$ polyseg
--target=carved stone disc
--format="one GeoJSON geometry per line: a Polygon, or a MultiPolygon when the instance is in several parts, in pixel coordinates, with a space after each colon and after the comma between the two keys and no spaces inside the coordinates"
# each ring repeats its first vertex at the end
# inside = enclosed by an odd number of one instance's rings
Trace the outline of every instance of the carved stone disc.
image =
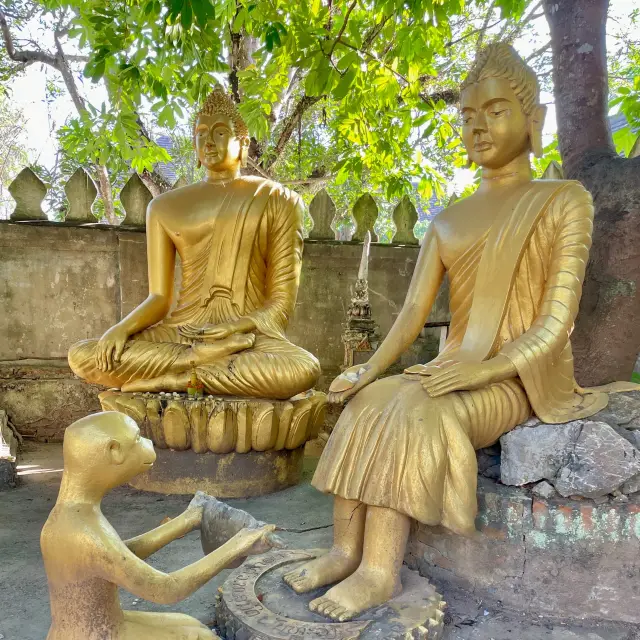
{"type": "Polygon", "coordinates": [[[439,640],[443,634],[444,602],[429,581],[404,566],[402,575],[403,593],[386,604],[368,611],[355,620],[341,623],[331,621],[309,610],[308,603],[325,592],[326,587],[300,596],[283,583],[282,576],[297,564],[307,561],[321,554],[323,550],[279,550],[260,556],[248,558],[240,568],[236,569],[220,588],[216,606],[217,630],[225,640],[396,640],[439,640]]]}

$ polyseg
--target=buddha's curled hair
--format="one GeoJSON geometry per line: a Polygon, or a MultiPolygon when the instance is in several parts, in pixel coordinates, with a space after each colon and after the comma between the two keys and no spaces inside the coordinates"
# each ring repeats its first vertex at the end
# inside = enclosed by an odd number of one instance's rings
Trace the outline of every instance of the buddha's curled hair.
{"type": "Polygon", "coordinates": [[[539,86],[537,76],[533,70],[519,55],[512,46],[505,43],[494,43],[489,45],[480,52],[467,76],[461,85],[461,90],[472,84],[487,78],[502,78],[508,81],[518,98],[526,115],[530,115],[535,105],[539,104],[539,86]]]}
{"type": "Polygon", "coordinates": [[[249,133],[248,128],[241,115],[233,99],[225,90],[221,85],[217,84],[214,88],[212,92],[208,95],[194,119],[194,133],[195,131],[195,123],[200,115],[206,115],[223,114],[229,117],[233,122],[235,134],[237,138],[249,138],[249,133]]]}

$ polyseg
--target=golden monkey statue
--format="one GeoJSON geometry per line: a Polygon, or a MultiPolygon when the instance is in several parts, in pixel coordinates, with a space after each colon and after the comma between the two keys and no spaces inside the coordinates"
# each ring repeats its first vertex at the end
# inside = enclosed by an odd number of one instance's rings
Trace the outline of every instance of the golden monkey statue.
{"type": "Polygon", "coordinates": [[[280,185],[260,177],[241,175],[240,169],[246,162],[249,143],[248,129],[231,98],[219,85],[208,97],[194,122],[194,143],[199,161],[207,171],[203,181],[161,194],[149,203],[146,223],[149,293],[146,300],[97,340],[85,340],[70,348],[69,361],[72,370],[85,380],[127,392],[186,392],[193,368],[208,394],[287,399],[312,388],[321,374],[317,358],[286,340],[285,331],[295,304],[301,268],[303,206],[299,196],[280,185]],[[171,312],[176,254],[181,258],[182,280],[176,308],[171,312]]]}
{"type": "Polygon", "coordinates": [[[482,51],[461,87],[462,138],[471,162],[482,168],[482,182],[475,193],[442,211],[428,227],[402,311],[379,349],[366,364],[350,368],[332,383],[328,400],[338,403],[355,396],[342,413],[320,460],[312,484],[321,491],[334,494],[334,545],[328,553],[285,575],[285,581],[299,593],[337,582],[325,595],[312,601],[309,608],[336,620],[347,620],[392,598],[401,588],[399,576],[412,517],[427,525],[443,525],[458,534],[470,534],[475,530],[477,474],[476,449],[486,447],[533,414],[548,423],[561,423],[595,414],[608,404],[607,391],[639,388],[620,382],[605,389],[582,390],[574,380],[570,335],[578,308],[591,240],[593,211],[591,196],[577,181],[533,181],[529,157],[531,151],[540,156],[545,107],[539,103],[539,87],[535,74],[509,45],[495,43],[482,51]],[[402,374],[375,381],[412,343],[424,325],[446,272],[450,283],[451,328],[444,350],[430,364],[411,367],[402,374]]]}
{"type": "Polygon", "coordinates": [[[219,637],[191,616],[172,613],[151,613],[122,611],[118,596],[118,586],[126,589],[137,596],[157,603],[168,604],[183,600],[239,557],[264,552],[270,548],[272,526],[243,530],[217,549],[193,564],[167,575],[155,569],[142,560],[177,538],[200,527],[203,507],[192,507],[176,518],[147,533],[123,542],[100,511],[100,503],[106,493],[148,469],[156,459],[151,441],[141,437],[135,421],[122,413],[106,412],[84,417],[66,429],[63,446],[64,470],[58,499],[42,531],[41,546],[50,592],[52,623],[47,640],[207,640],[219,637]]]}

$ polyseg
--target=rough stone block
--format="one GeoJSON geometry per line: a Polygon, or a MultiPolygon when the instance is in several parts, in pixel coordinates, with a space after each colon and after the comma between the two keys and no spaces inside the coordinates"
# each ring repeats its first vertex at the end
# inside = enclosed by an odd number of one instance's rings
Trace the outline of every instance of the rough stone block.
{"type": "Polygon", "coordinates": [[[555,487],[561,495],[565,497],[576,495],[587,497],[599,497],[610,493],[640,472],[640,452],[627,441],[619,435],[605,422],[585,422],[568,462],[561,470],[555,483],[555,487]]]}
{"type": "Polygon", "coordinates": [[[581,428],[581,421],[576,421],[561,425],[540,424],[532,427],[519,427],[501,437],[500,442],[502,447],[501,470],[501,480],[503,484],[519,486],[545,479],[553,480],[561,467],[567,463],[574,444],[578,438],[581,428]]]}
{"type": "Polygon", "coordinates": [[[546,481],[542,481],[533,487],[532,492],[535,495],[547,499],[557,495],[557,492],[553,486],[546,481]]]}
{"type": "Polygon", "coordinates": [[[594,420],[601,421],[613,426],[613,424],[631,430],[640,429],[640,392],[631,392],[610,394],[608,406],[593,417],[594,420]]]}
{"type": "Polygon", "coordinates": [[[631,495],[640,492],[640,473],[623,484],[621,489],[624,495],[631,495]]]}

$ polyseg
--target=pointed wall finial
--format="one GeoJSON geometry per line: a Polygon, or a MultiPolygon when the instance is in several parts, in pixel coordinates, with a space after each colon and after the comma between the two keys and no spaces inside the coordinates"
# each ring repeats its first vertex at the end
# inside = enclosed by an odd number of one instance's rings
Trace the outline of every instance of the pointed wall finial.
{"type": "Polygon", "coordinates": [[[92,214],[92,207],[97,195],[97,189],[91,177],[80,167],[74,173],[68,181],[64,188],[69,204],[69,208],[65,218],[65,222],[88,223],[93,223],[97,222],[97,218],[92,214]]]}
{"type": "Polygon", "coordinates": [[[395,208],[392,215],[396,227],[396,231],[393,237],[393,243],[399,244],[418,245],[418,240],[414,234],[414,227],[418,219],[418,214],[413,204],[408,196],[404,196],[395,208]]]}
{"type": "Polygon", "coordinates": [[[378,207],[373,197],[368,192],[358,198],[353,208],[353,216],[356,222],[356,230],[351,240],[363,242],[367,230],[371,232],[373,238],[373,228],[378,216],[378,207]]]}
{"type": "Polygon", "coordinates": [[[331,226],[334,220],[336,213],[336,206],[332,199],[326,190],[322,189],[313,198],[309,206],[309,214],[312,219],[314,224],[309,236],[310,239],[319,240],[334,240],[336,235],[331,226]]]}
{"type": "Polygon", "coordinates": [[[560,180],[564,179],[564,175],[562,167],[556,160],[552,160],[547,167],[543,173],[541,179],[554,180],[560,180]]]}
{"type": "Polygon", "coordinates": [[[10,221],[49,220],[41,207],[47,192],[46,186],[30,168],[26,166],[16,177],[9,186],[9,192],[16,202],[16,206],[10,217],[10,221]]]}
{"type": "Polygon", "coordinates": [[[175,182],[172,187],[172,189],[177,189],[188,185],[189,183],[187,179],[183,176],[180,176],[175,182]]]}
{"type": "Polygon", "coordinates": [[[120,193],[120,199],[125,210],[126,216],[122,223],[123,226],[145,227],[146,221],[146,210],[149,203],[153,197],[150,191],[142,181],[138,174],[134,173],[130,178],[120,193]]]}

